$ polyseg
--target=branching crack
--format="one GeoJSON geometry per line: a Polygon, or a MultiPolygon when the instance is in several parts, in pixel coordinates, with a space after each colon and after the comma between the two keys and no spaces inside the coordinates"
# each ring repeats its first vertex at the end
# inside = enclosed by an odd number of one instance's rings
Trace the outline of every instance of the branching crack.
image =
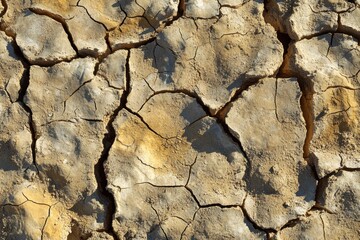
{"type": "Polygon", "coordinates": [[[130,81],[129,66],[130,50],[128,53],[126,64],[126,78],[125,80],[127,88],[124,91],[122,96],[118,107],[114,111],[106,125],[107,132],[104,136],[102,141],[103,145],[103,150],[101,154],[100,158],[97,163],[94,167],[95,177],[100,191],[109,201],[108,210],[106,215],[106,219],[104,223],[104,227],[106,232],[110,234],[115,240],[119,239],[114,230],[112,224],[112,220],[116,210],[115,202],[115,198],[107,188],[108,183],[107,179],[104,165],[109,156],[110,149],[115,141],[116,135],[116,131],[113,126],[114,121],[121,109],[125,107],[129,90],[128,86],[130,81]]]}
{"type": "Polygon", "coordinates": [[[159,222],[159,226],[164,235],[167,240],[168,238],[165,231],[164,230],[162,226],[162,221],[160,217],[160,216],[157,211],[153,206],[154,205],[150,204],[151,207],[155,213],[157,217],[159,222]]]}

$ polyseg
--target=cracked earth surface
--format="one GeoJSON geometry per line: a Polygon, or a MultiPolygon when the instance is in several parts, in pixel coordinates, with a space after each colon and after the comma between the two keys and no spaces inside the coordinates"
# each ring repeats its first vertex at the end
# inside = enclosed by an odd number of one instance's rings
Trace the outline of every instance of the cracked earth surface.
{"type": "Polygon", "coordinates": [[[359,239],[360,233],[360,4],[359,0],[268,0],[264,1],[242,0],[63,0],[57,1],[35,0],[0,0],[0,239],[250,239],[359,239]]]}

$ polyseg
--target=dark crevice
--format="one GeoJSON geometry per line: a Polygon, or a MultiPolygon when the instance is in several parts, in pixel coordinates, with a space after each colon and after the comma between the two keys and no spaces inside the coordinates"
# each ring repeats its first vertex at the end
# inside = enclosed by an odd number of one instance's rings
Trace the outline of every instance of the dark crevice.
{"type": "Polygon", "coordinates": [[[52,12],[37,8],[32,7],[28,9],[30,10],[30,11],[38,15],[43,15],[48,17],[58,22],[62,25],[64,30],[66,33],[68,37],[68,39],[77,56],[79,56],[79,52],[77,47],[74,42],[73,38],[65,19],[61,16],[53,13],[52,12]]]}
{"type": "Polygon", "coordinates": [[[128,50],[136,48],[139,48],[147,44],[151,43],[156,40],[156,36],[145,40],[132,43],[125,43],[117,44],[113,46],[112,47],[112,51],[120,50],[123,49],[128,50]]]}
{"type": "MultiPolygon", "coordinates": [[[[141,182],[139,183],[135,183],[134,186],[141,185],[146,185],[146,184],[151,186],[155,188],[181,188],[185,186],[183,185],[156,185],[150,182],[141,182]]],[[[123,189],[128,189],[126,188],[120,188],[123,189]]]]}
{"type": "Polygon", "coordinates": [[[288,77],[288,74],[284,71],[287,62],[286,61],[286,56],[288,52],[289,46],[292,40],[291,39],[288,34],[283,33],[279,32],[277,32],[277,37],[278,39],[282,44],[284,50],[283,55],[283,60],[281,65],[276,74],[276,78],[288,77]]]}
{"type": "Polygon", "coordinates": [[[19,97],[16,102],[18,102],[27,113],[28,113],[29,117],[28,123],[31,134],[32,140],[31,146],[32,156],[32,162],[35,167],[38,174],[39,174],[39,170],[37,165],[36,156],[36,142],[39,137],[36,130],[36,126],[33,120],[33,115],[32,111],[29,106],[25,105],[24,99],[26,92],[30,83],[30,69],[26,68],[22,77],[21,80],[20,84],[19,97]]]}
{"type": "Polygon", "coordinates": [[[107,131],[102,141],[103,145],[103,150],[101,154],[100,158],[94,167],[95,177],[98,185],[98,189],[103,196],[109,201],[107,208],[106,218],[104,224],[105,231],[114,237],[114,239],[118,239],[115,234],[112,226],[112,222],[113,216],[116,210],[115,207],[115,201],[114,197],[107,189],[107,184],[108,184],[105,171],[104,164],[108,158],[110,149],[115,140],[115,131],[112,125],[114,120],[121,108],[122,107],[118,107],[114,112],[109,121],[106,127],[107,131]]]}
{"type": "Polygon", "coordinates": [[[219,203],[203,204],[205,205],[201,204],[200,203],[193,191],[190,187],[186,186],[185,185],[185,189],[189,191],[192,197],[195,201],[200,209],[203,208],[217,207],[222,208],[241,208],[241,205],[235,205],[237,204],[231,205],[224,205],[219,203]]]}
{"type": "Polygon", "coordinates": [[[290,228],[294,227],[302,221],[298,218],[290,220],[283,226],[282,226],[280,230],[287,229],[285,228],[290,228]]]}
{"type": "Polygon", "coordinates": [[[187,223],[186,227],[184,229],[181,234],[180,239],[181,240],[182,240],[185,233],[188,227],[190,226],[191,222],[195,220],[197,212],[200,210],[198,208],[194,213],[192,219],[190,223],[187,223]]]}
{"type": "Polygon", "coordinates": [[[3,9],[0,13],[0,17],[1,17],[7,12],[8,6],[6,0],[1,0],[1,3],[3,7],[3,9]]]}
{"type": "Polygon", "coordinates": [[[303,115],[304,121],[305,119],[306,130],[307,130],[303,148],[303,157],[308,160],[309,159],[310,151],[310,145],[314,132],[314,122],[313,101],[313,93],[314,95],[313,85],[311,81],[300,78],[296,78],[298,79],[298,84],[299,84],[302,95],[300,99],[300,105],[303,115]]]}
{"type": "Polygon", "coordinates": [[[328,55],[333,44],[334,33],[332,33],[331,36],[330,43],[327,50],[326,57],[328,57],[328,55]]]}
{"type": "MultiPolygon", "coordinates": [[[[31,109],[25,104],[24,100],[28,87],[30,83],[30,64],[26,58],[24,56],[22,52],[17,44],[16,40],[13,36],[12,38],[13,38],[12,44],[14,51],[15,54],[21,61],[25,70],[24,71],[20,80],[20,88],[18,92],[18,98],[15,102],[19,103],[22,108],[28,113],[29,117],[28,122],[32,140],[31,146],[32,156],[32,163],[35,167],[38,175],[39,171],[36,160],[36,142],[39,136],[38,135],[36,131],[36,126],[33,120],[33,114],[31,109]]],[[[29,165],[29,167],[27,169],[31,167],[29,165]]]]}

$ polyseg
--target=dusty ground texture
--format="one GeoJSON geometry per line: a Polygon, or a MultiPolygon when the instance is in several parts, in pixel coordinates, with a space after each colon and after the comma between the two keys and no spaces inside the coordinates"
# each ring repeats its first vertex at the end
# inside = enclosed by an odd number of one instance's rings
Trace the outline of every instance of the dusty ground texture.
{"type": "Polygon", "coordinates": [[[94,239],[360,239],[360,2],[356,0],[190,0],[63,0],[59,1],[37,0],[0,0],[0,239],[68,240],[94,239]]]}

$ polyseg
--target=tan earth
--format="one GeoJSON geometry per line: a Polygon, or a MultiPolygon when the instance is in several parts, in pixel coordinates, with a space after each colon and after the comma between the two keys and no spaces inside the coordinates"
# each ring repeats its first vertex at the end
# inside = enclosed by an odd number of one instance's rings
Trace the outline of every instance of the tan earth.
{"type": "Polygon", "coordinates": [[[360,0],[163,0],[58,0],[0,0],[0,239],[18,240],[141,239],[305,239],[327,240],[332,239],[360,240],[360,0]]]}

